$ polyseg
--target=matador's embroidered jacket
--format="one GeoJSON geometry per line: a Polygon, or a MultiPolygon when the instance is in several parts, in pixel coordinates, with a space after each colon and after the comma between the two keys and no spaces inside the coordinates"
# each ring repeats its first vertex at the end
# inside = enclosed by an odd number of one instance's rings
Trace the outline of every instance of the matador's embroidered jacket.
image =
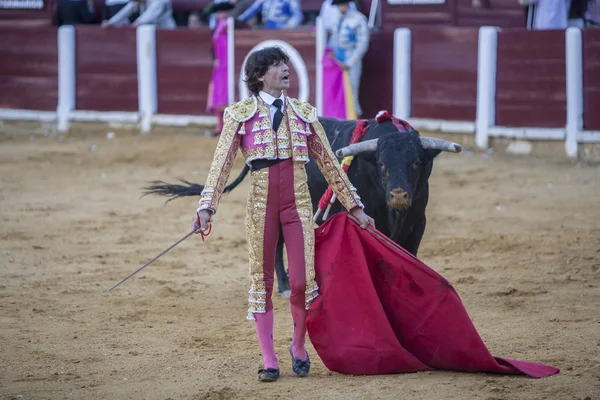
{"type": "Polygon", "coordinates": [[[205,186],[200,198],[198,211],[206,209],[216,212],[220,198],[228,179],[235,155],[240,147],[247,164],[256,159],[283,159],[292,158],[298,162],[309,163],[309,152],[342,205],[349,211],[356,206],[364,208],[359,196],[340,165],[328,142],[324,129],[318,120],[316,110],[312,105],[286,96],[284,115],[277,132],[273,131],[268,107],[260,97],[253,96],[225,108],[224,124],[205,186]]]}

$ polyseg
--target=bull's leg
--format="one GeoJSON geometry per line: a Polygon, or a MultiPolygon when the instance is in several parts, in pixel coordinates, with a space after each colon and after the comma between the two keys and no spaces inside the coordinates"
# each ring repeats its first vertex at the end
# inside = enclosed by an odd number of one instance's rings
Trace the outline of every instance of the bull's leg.
{"type": "Polygon", "coordinates": [[[276,252],[275,268],[276,272],[278,287],[278,291],[282,296],[286,298],[290,298],[291,293],[287,271],[286,272],[283,257],[283,249],[284,243],[283,232],[280,226],[279,235],[276,252]]]}
{"type": "Polygon", "coordinates": [[[405,249],[410,252],[413,256],[417,257],[417,253],[425,230],[426,224],[426,216],[424,215],[421,219],[414,227],[406,242],[405,249]]]}

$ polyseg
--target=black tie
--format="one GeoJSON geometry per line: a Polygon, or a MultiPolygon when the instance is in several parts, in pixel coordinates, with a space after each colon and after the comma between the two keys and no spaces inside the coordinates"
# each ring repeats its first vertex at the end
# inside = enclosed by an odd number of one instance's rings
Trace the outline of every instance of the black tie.
{"type": "Polygon", "coordinates": [[[277,109],[274,115],[273,126],[275,133],[278,129],[283,117],[283,114],[281,110],[283,103],[281,99],[275,99],[272,104],[273,106],[277,107],[277,109]]]}

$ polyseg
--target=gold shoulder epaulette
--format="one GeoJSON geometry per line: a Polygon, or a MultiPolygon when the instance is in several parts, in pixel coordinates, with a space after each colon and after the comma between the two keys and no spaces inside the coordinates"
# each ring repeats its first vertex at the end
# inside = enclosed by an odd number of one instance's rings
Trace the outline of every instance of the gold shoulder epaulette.
{"type": "Polygon", "coordinates": [[[235,103],[225,109],[225,112],[229,114],[233,119],[239,122],[244,122],[248,120],[256,113],[257,109],[257,101],[255,95],[248,98],[235,103]]]}
{"type": "Polygon", "coordinates": [[[294,110],[295,114],[299,116],[302,120],[308,123],[316,122],[317,118],[317,111],[315,107],[308,103],[300,101],[294,98],[288,98],[288,102],[294,110]]]}

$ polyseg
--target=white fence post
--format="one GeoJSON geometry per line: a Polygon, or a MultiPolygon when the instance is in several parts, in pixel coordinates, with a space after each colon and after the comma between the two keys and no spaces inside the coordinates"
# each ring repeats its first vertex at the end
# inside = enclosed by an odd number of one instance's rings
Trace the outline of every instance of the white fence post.
{"type": "Polygon", "coordinates": [[[478,65],[477,88],[476,129],[475,142],[477,147],[481,149],[487,149],[489,140],[489,128],[495,125],[495,113],[496,109],[495,104],[496,87],[497,59],[498,27],[482,27],[479,29],[478,44],[478,65]]]}
{"type": "Polygon", "coordinates": [[[571,27],[566,30],[565,40],[566,42],[566,86],[567,116],[565,148],[568,157],[573,158],[577,158],[578,149],[577,136],[579,132],[583,130],[583,62],[582,33],[581,29],[575,27],[571,27]]]}
{"type": "Polygon", "coordinates": [[[394,68],[393,77],[393,115],[398,118],[403,119],[409,119],[411,114],[411,31],[407,28],[399,28],[394,31],[393,68],[394,68]]]}
{"type": "Polygon", "coordinates": [[[151,130],[151,122],[152,116],[157,112],[157,80],[156,57],[156,28],[152,25],[140,25],[136,31],[137,59],[138,87],[138,104],[140,116],[140,128],[142,132],[146,133],[151,130]]]}
{"type": "Polygon", "coordinates": [[[323,18],[319,16],[316,19],[316,72],[315,103],[318,116],[323,116],[323,66],[322,62],[326,44],[326,34],[324,26],[323,18]]]}
{"type": "Polygon", "coordinates": [[[76,97],[75,87],[76,83],[75,37],[75,27],[65,25],[58,28],[58,88],[57,125],[58,131],[65,132],[69,130],[69,113],[75,109],[76,97]]]}
{"type": "Polygon", "coordinates": [[[229,17],[227,20],[227,69],[228,95],[228,103],[231,104],[235,102],[235,22],[233,17],[229,17]]]}

